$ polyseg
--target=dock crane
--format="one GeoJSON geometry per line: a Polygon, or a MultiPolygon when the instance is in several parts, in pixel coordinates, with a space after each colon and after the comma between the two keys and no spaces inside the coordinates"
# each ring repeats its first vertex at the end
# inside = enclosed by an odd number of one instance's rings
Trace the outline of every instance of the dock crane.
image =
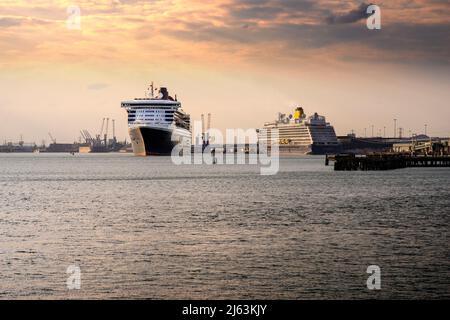
{"type": "Polygon", "coordinates": [[[103,134],[103,131],[105,122],[105,118],[103,118],[100,132],[98,136],[97,135],[97,140],[100,140],[103,134]]]}
{"type": "Polygon", "coordinates": [[[55,145],[56,143],[56,138],[55,140],[49,131],[48,134],[51,140],[55,145]]]}
{"type": "Polygon", "coordinates": [[[81,136],[85,141],[87,144],[88,142],[87,138],[81,129],[80,131],[81,136]]]}
{"type": "Polygon", "coordinates": [[[85,138],[86,136],[86,141],[90,143],[94,143],[92,142],[94,141],[92,137],[88,131],[84,129],[83,131],[84,133],[85,138]]]}
{"type": "Polygon", "coordinates": [[[114,144],[115,144],[117,140],[116,141],[115,126],[115,119],[112,119],[112,126],[113,134],[112,132],[113,136],[113,140],[114,144]]]}
{"type": "Polygon", "coordinates": [[[106,148],[107,145],[107,138],[108,134],[109,122],[109,118],[107,118],[106,121],[106,128],[104,136],[104,144],[106,148]]]}

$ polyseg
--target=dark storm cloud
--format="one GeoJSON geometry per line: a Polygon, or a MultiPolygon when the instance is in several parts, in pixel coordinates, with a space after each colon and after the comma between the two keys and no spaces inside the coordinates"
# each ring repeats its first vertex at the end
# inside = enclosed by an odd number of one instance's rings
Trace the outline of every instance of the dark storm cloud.
{"type": "MultiPolygon", "coordinates": [[[[233,4],[225,7],[228,14],[223,18],[224,24],[219,26],[208,23],[191,22],[185,23],[183,29],[169,29],[166,33],[174,37],[188,41],[214,42],[251,44],[276,42],[282,43],[293,52],[299,50],[329,47],[338,45],[345,50],[345,45],[360,45],[364,47],[386,53],[386,59],[406,60],[415,59],[422,61],[437,61],[441,63],[450,64],[450,23],[443,23],[439,24],[414,22],[408,23],[392,23],[388,25],[383,25],[381,30],[367,30],[365,23],[354,23],[367,18],[366,9],[371,4],[358,2],[354,5],[354,9],[339,14],[330,10],[330,7],[318,1],[272,0],[234,0],[233,4]],[[301,23],[305,17],[316,23],[301,23]],[[301,13],[300,20],[288,19],[293,17],[297,18],[301,13]]],[[[349,55],[358,55],[358,52],[350,51],[349,55]]]]}
{"type": "Polygon", "coordinates": [[[365,19],[369,16],[366,12],[367,8],[370,4],[362,3],[360,6],[355,9],[349,11],[349,12],[342,14],[333,14],[329,15],[326,19],[327,24],[345,24],[352,23],[365,19]]]}
{"type": "Polygon", "coordinates": [[[315,8],[315,2],[310,0],[241,0],[239,1],[235,1],[230,5],[226,6],[229,12],[231,18],[247,20],[261,19],[264,20],[271,20],[282,14],[291,14],[297,12],[309,12],[315,8]]]}
{"type": "MultiPolygon", "coordinates": [[[[423,61],[450,64],[450,24],[434,24],[430,25],[416,24],[394,24],[377,32],[367,29],[365,25],[355,24],[344,24],[334,25],[324,24],[320,25],[284,24],[277,24],[267,28],[234,26],[220,27],[196,23],[185,24],[185,30],[175,30],[169,31],[170,35],[187,41],[214,42],[232,42],[246,44],[252,44],[277,41],[283,43],[295,53],[295,50],[325,48],[329,46],[340,45],[345,48],[345,45],[362,45],[370,49],[385,51],[390,54],[385,59],[399,61],[405,58],[405,61],[414,57],[423,61]]],[[[351,52],[352,55],[357,55],[357,52],[351,52]]],[[[358,58],[364,59],[364,55],[358,58]]]]}

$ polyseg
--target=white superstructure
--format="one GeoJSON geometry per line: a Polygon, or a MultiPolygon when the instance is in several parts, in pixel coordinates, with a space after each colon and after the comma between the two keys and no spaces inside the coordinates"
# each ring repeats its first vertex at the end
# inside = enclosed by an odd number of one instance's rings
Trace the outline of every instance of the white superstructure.
{"type": "Polygon", "coordinates": [[[153,97],[153,84],[150,93],[150,97],[146,98],[136,98],[132,100],[123,101],[120,106],[125,109],[128,115],[128,126],[134,153],[137,155],[170,155],[173,148],[176,144],[181,143],[186,146],[191,144],[190,120],[190,116],[183,111],[180,102],[170,96],[166,88],[160,88],[158,97],[153,97]]]}
{"type": "Polygon", "coordinates": [[[264,130],[260,130],[259,141],[266,144],[272,144],[273,140],[270,135],[271,129],[278,129],[278,143],[280,147],[280,151],[284,150],[295,151],[306,154],[310,153],[317,154],[332,152],[338,150],[341,146],[338,141],[334,128],[326,120],[324,116],[321,116],[316,113],[312,116],[306,117],[302,107],[295,108],[294,114],[289,115],[278,113],[278,119],[272,122],[265,123],[263,128],[264,130]],[[267,131],[267,134],[261,134],[267,131]]]}

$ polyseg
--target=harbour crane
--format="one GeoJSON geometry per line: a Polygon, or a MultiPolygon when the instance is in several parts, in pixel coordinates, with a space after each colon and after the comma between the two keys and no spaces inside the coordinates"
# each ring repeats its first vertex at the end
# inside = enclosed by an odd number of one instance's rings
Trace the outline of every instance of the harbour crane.
{"type": "Polygon", "coordinates": [[[94,139],[93,141],[92,137],[89,132],[85,129],[83,131],[86,138],[86,141],[90,141],[88,142],[93,143],[94,139]]]}
{"type": "Polygon", "coordinates": [[[115,119],[112,119],[112,126],[113,134],[112,132],[113,136],[113,140],[115,144],[116,143],[116,139],[115,128],[115,119]]]}
{"type": "Polygon", "coordinates": [[[55,140],[49,131],[48,134],[51,140],[55,145],[56,143],[56,138],[55,140]]]}
{"type": "Polygon", "coordinates": [[[97,135],[97,140],[100,140],[103,134],[103,131],[105,122],[105,118],[103,118],[100,132],[98,136],[97,135]]]}
{"type": "Polygon", "coordinates": [[[104,136],[104,144],[106,148],[107,145],[107,138],[108,134],[109,122],[109,118],[107,118],[106,121],[106,128],[104,136]]]}
{"type": "Polygon", "coordinates": [[[88,141],[85,135],[81,129],[80,131],[81,137],[86,141],[84,142],[88,143],[88,141]]]}

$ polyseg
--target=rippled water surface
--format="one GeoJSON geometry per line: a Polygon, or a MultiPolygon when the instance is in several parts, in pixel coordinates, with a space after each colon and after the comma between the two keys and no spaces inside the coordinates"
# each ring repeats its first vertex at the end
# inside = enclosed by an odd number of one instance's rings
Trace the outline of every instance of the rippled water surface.
{"type": "Polygon", "coordinates": [[[449,242],[450,210],[450,170],[445,168],[427,169],[414,168],[385,172],[334,172],[331,167],[325,167],[323,157],[281,158],[280,171],[276,176],[260,176],[258,167],[249,165],[177,166],[171,164],[170,158],[137,158],[127,154],[84,155],[30,154],[0,154],[0,298],[170,298],[174,299],[205,298],[337,299],[342,298],[450,298],[450,246],[449,242]],[[381,269],[382,288],[378,291],[369,291],[366,286],[368,265],[378,265],[381,269]],[[81,268],[81,290],[68,290],[66,269],[71,264],[81,268]]]}

